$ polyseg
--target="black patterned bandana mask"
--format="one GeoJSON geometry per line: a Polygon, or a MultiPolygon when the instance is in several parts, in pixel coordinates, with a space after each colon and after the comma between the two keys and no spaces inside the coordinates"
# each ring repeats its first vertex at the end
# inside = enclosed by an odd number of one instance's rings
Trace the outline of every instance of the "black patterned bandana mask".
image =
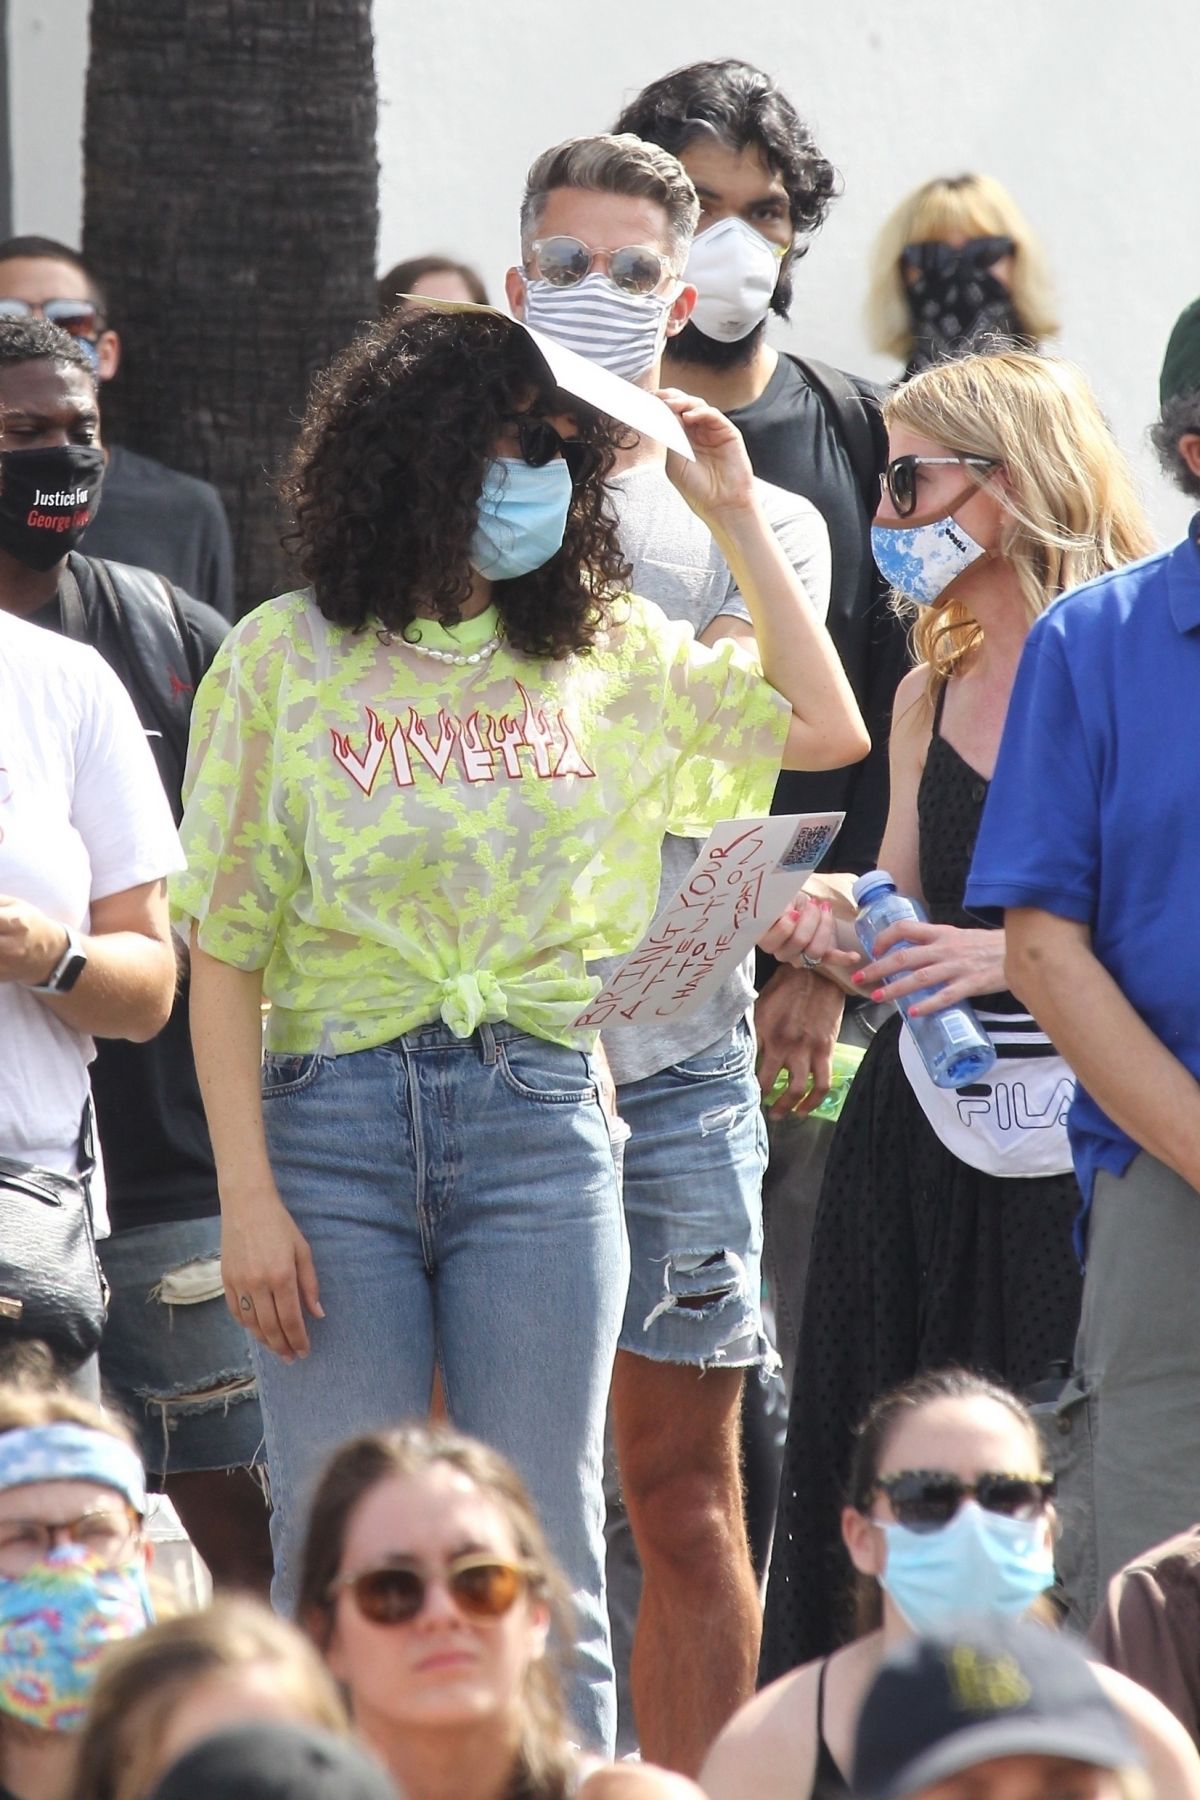
{"type": "Polygon", "coordinates": [[[983,346],[994,347],[996,343],[1027,344],[1029,340],[1020,323],[1008,288],[990,270],[997,261],[1015,251],[1013,240],[1003,236],[973,238],[960,247],[933,240],[907,245],[901,255],[901,268],[909,277],[905,290],[913,327],[913,351],[905,373],[907,377],[926,367],[983,346]]]}

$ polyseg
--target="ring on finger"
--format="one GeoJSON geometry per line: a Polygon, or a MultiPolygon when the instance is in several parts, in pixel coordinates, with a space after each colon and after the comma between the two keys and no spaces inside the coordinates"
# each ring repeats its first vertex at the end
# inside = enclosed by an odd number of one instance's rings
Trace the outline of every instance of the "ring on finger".
{"type": "Polygon", "coordinates": [[[821,967],[822,958],[813,958],[806,952],[800,952],[800,959],[803,966],[810,970],[815,970],[821,967]]]}

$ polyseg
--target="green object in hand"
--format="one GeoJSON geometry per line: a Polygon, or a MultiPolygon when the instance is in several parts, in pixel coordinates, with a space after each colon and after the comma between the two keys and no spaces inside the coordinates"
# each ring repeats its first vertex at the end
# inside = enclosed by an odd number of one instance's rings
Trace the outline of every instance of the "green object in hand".
{"type": "MultiPolygon", "coordinates": [[[[837,1121],[839,1117],[852,1082],[865,1054],[864,1050],[851,1045],[839,1043],[835,1045],[832,1061],[832,1079],[829,1092],[808,1117],[837,1121]]],[[[781,1072],[764,1104],[770,1107],[784,1094],[789,1082],[789,1074],[786,1070],[781,1072]]]]}

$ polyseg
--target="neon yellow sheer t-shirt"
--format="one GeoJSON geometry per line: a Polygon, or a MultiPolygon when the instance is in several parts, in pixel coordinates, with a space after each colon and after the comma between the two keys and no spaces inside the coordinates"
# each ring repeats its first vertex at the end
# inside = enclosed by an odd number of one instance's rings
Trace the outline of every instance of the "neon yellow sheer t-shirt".
{"type": "MultiPolygon", "coordinates": [[[[548,1040],[583,1047],[595,1039],[571,1024],[599,986],[586,961],[631,949],[647,926],[657,895],[662,834],[702,835],[719,819],[768,811],[791,710],[732,641],[709,650],[647,601],[625,598],[592,653],[557,662],[532,660],[502,644],[492,657],[460,667],[434,660],[371,628],[355,633],[328,624],[305,593],[272,599],[233,629],[200,687],[194,708],[181,833],[189,867],[171,886],[177,912],[196,920],[200,947],[221,962],[264,973],[270,1049],[337,1054],[372,1047],[437,1018],[465,1038],[482,1022],[503,1020],[548,1040]]],[[[494,608],[450,631],[422,620],[421,642],[472,654],[498,629],[494,608]]]]}

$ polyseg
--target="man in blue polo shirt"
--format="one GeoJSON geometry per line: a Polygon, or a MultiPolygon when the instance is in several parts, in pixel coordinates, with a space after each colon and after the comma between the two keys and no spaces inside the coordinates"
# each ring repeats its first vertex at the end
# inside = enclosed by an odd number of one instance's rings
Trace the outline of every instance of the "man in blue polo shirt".
{"type": "MultiPolygon", "coordinates": [[[[1074,1619],[1087,1622],[1114,1571],[1142,1551],[1200,1518],[1200,557],[1200,513],[1175,548],[1077,588],[1035,623],[1024,651],[967,888],[969,907],[1005,909],[1008,980],[1072,1066],[1080,1082],[1068,1126],[1085,1207],[1086,1276],[1075,1371],[1059,1406],[1061,1566],[1074,1619]]],[[[1161,386],[1163,409],[1155,435],[1165,465],[1181,487],[1200,498],[1200,305],[1197,301],[1181,318],[1170,341],[1161,386]]]]}

